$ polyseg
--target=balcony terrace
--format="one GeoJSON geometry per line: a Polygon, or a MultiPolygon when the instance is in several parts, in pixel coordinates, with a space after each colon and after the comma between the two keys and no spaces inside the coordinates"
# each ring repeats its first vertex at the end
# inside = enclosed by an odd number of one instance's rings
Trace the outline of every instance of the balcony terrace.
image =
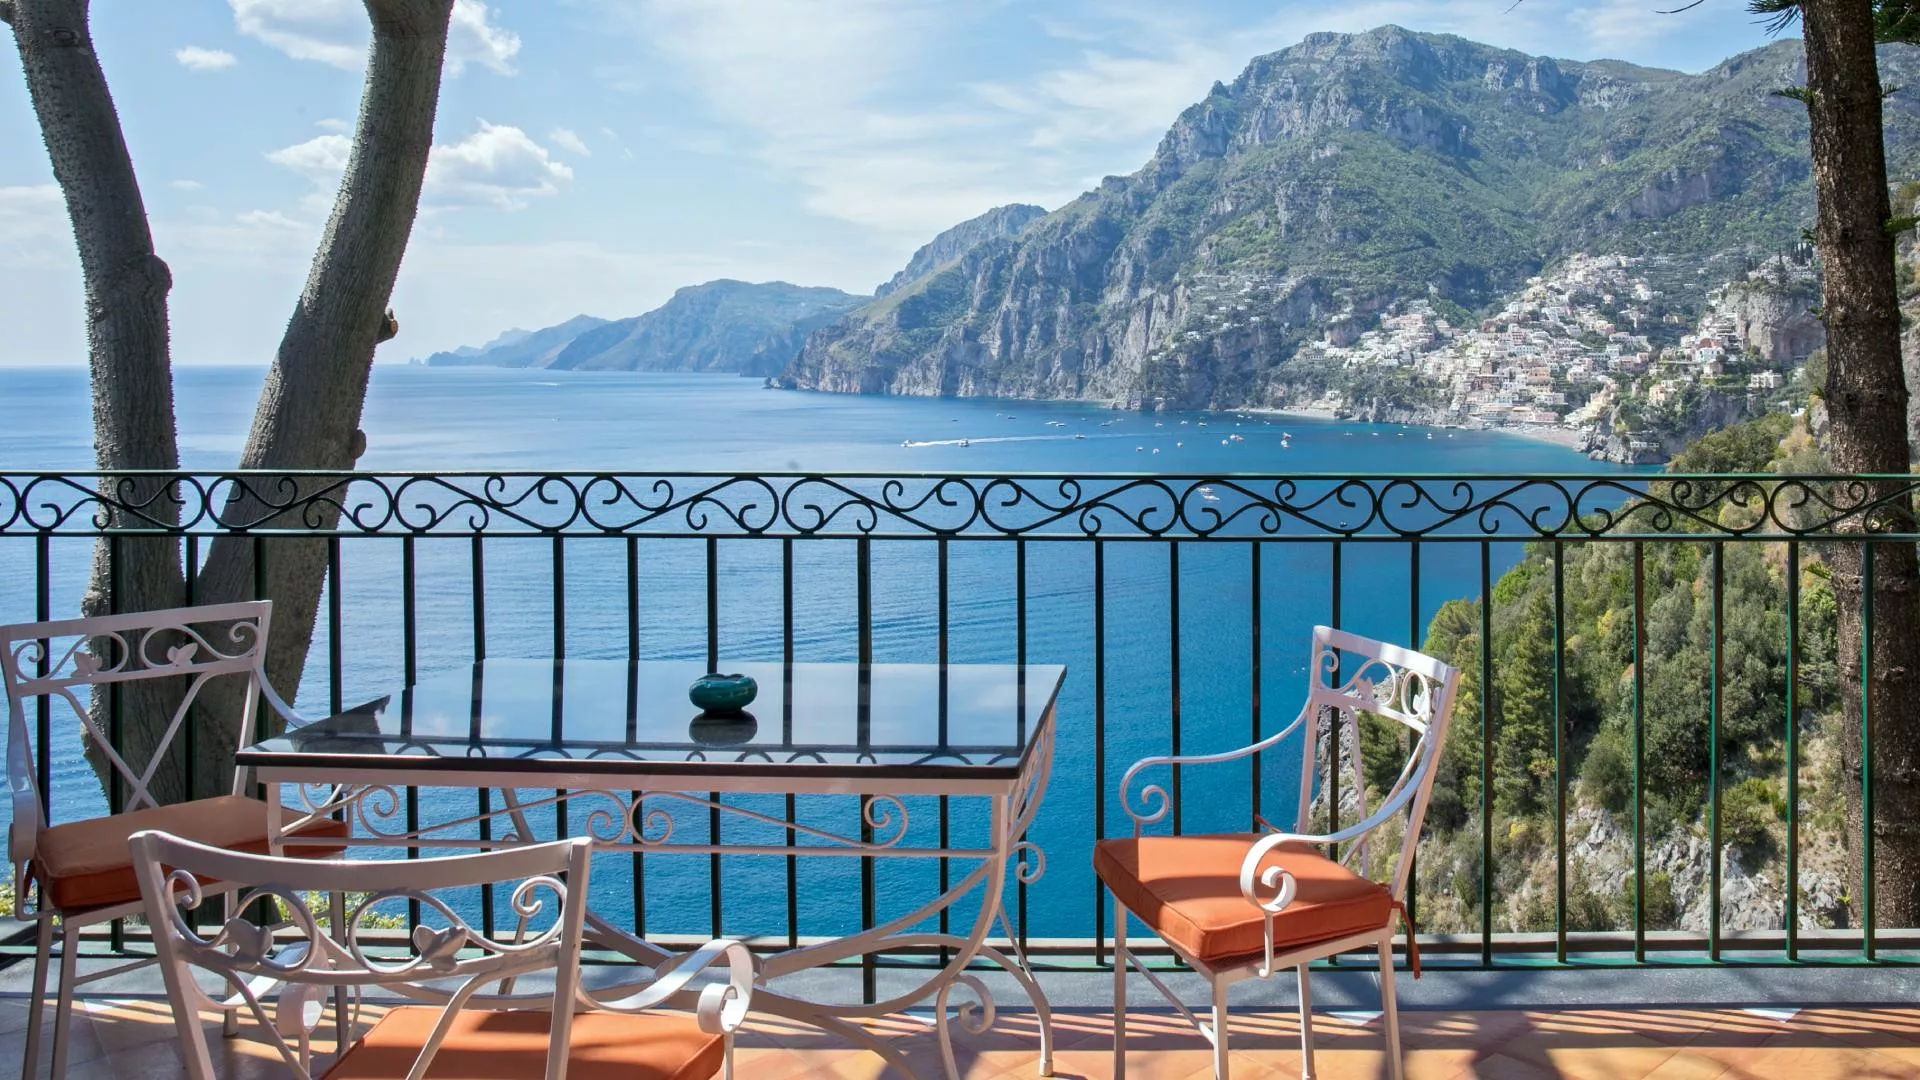
{"type": "MultiPolygon", "coordinates": [[[[1087,863],[1094,840],[1130,829],[1119,776],[1143,754],[1216,751],[1278,732],[1299,708],[1308,628],[1320,622],[1418,646],[1463,617],[1469,697],[1454,722],[1460,760],[1450,819],[1428,822],[1420,864],[1455,866],[1450,878],[1415,875],[1425,979],[1399,978],[1409,1076],[1920,1076],[1919,933],[1875,915],[1874,896],[1820,896],[1841,852],[1857,844],[1872,868],[1872,838],[1835,825],[1836,781],[1862,790],[1873,821],[1872,774],[1835,773],[1813,714],[1835,709],[1833,638],[1813,632],[1803,573],[1836,544],[1914,544],[1916,536],[1859,530],[1877,504],[1914,494],[1912,478],[1740,476],[1098,476],[458,474],[242,474],[0,475],[0,623],[73,614],[94,544],[173,536],[192,565],[218,537],[242,537],[260,562],[295,544],[323,544],[331,575],[298,704],[317,716],[493,658],[699,661],[712,671],[747,662],[1064,664],[1052,788],[1025,835],[1048,856],[1008,875],[1005,928],[989,944],[1026,950],[1055,1009],[1056,1075],[1111,1075],[1110,911],[1087,863]],[[1597,803],[1585,768],[1599,720],[1572,714],[1596,646],[1575,636],[1608,574],[1631,604],[1608,624],[1637,661],[1616,672],[1627,761],[1615,809],[1597,803]],[[1501,805],[1499,755],[1518,732],[1524,672],[1496,634],[1520,603],[1539,603],[1547,627],[1537,685],[1550,711],[1531,818],[1501,805]],[[1672,702],[1646,693],[1662,599],[1682,586],[1697,599],[1711,662],[1684,723],[1665,723],[1672,702]],[[1702,748],[1697,819],[1677,818],[1656,785],[1656,728],[1702,748]],[[1777,819],[1747,815],[1754,779],[1778,796],[1777,819]],[[1693,845],[1691,868],[1649,821],[1658,812],[1693,845]],[[1769,649],[1785,667],[1756,674],[1728,661],[1769,649]],[[1749,602],[1778,618],[1730,618],[1749,602]]],[[[864,856],[818,871],[780,855],[688,857],[647,849],[613,860],[605,899],[627,933],[670,942],[726,935],[773,948],[866,929],[907,912],[897,894],[931,880],[864,856]]],[[[74,1075],[175,1076],[165,1000],[147,974],[89,989],[70,1062],[74,1075]]],[[[1182,833],[1240,829],[1274,815],[1297,764],[1259,759],[1212,774],[1174,769],[1166,828],[1182,833]]],[[[1316,968],[1320,1077],[1385,1076],[1373,977],[1345,959],[1316,968]]],[[[813,1030],[757,1020],[739,1045],[741,1077],[879,1076],[886,1062],[813,1030]]],[[[1300,1063],[1290,979],[1236,996],[1234,1076],[1298,1075],[1300,1063]]],[[[955,1035],[964,1076],[1023,1075],[1039,1063],[1035,1015],[997,970],[977,988],[1003,1005],[989,1032],[955,1035]]],[[[851,795],[816,816],[754,796],[716,797],[678,820],[711,846],[757,840],[720,819],[737,808],[796,825],[878,821],[851,795]]],[[[1169,1013],[1140,1010],[1129,1025],[1134,1076],[1204,1075],[1210,1053],[1169,1013]]],[[[881,1001],[929,966],[932,949],[856,959],[809,976],[847,1000],[881,1001]]],[[[958,799],[900,801],[900,838],[936,849],[960,845],[973,825],[958,799]]],[[[29,951],[16,940],[0,973],[0,1058],[19,1052],[29,951]]],[[[867,1025],[928,1074],[937,1070],[925,1005],[867,1025]]],[[[462,821],[489,806],[485,789],[459,802],[409,789],[397,795],[410,822],[462,821]]],[[[1354,771],[1343,763],[1319,776],[1316,812],[1330,826],[1355,813],[1354,771]]],[[[43,709],[35,742],[43,778],[77,764],[43,709]]],[[[146,949],[137,923],[89,940],[89,966],[146,949]]],[[[272,1074],[255,1044],[223,1043],[225,1077],[272,1074]]],[[[54,820],[117,806],[96,791],[49,809],[54,820]]],[[[1147,952],[1175,986],[1205,992],[1165,954],[1147,952]]],[[[540,830],[570,829],[564,799],[540,830]]]]}

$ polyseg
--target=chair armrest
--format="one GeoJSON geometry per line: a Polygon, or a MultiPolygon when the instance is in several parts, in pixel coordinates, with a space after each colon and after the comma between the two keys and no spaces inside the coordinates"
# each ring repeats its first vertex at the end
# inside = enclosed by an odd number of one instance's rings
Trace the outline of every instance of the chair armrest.
{"type": "Polygon", "coordinates": [[[1259,873],[1260,862],[1271,852],[1289,842],[1323,846],[1345,843],[1363,837],[1403,810],[1414,794],[1414,785],[1406,785],[1393,797],[1388,799],[1366,819],[1332,833],[1323,834],[1271,833],[1257,840],[1244,858],[1240,877],[1241,893],[1251,903],[1273,915],[1284,909],[1294,898],[1295,886],[1292,877],[1280,866],[1269,867],[1264,874],[1259,873]]]}
{"type": "Polygon", "coordinates": [[[1161,785],[1153,784],[1139,790],[1137,800],[1132,789],[1138,775],[1151,768],[1214,764],[1242,759],[1267,750],[1293,734],[1306,722],[1312,710],[1306,708],[1286,728],[1257,742],[1232,750],[1210,754],[1152,756],[1138,760],[1123,775],[1120,785],[1121,807],[1133,823],[1136,836],[1143,827],[1163,820],[1171,809],[1171,796],[1161,785]]]}
{"type": "Polygon", "coordinates": [[[622,1013],[637,1013],[654,1007],[688,990],[696,980],[707,974],[724,975],[724,981],[713,981],[699,989],[695,1013],[702,1030],[719,1035],[735,1032],[746,1019],[756,974],[754,957],[743,943],[722,939],[711,941],[695,951],[672,959],[655,969],[655,978],[640,990],[618,999],[598,999],[584,988],[576,992],[582,1003],[593,1009],[622,1013]]]}

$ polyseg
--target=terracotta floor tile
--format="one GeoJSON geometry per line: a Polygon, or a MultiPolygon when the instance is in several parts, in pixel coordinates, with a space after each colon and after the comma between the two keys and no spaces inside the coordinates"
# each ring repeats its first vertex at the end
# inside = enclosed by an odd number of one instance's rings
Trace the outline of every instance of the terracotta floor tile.
{"type": "Polygon", "coordinates": [[[1722,1061],[1683,1048],[1678,1050],[1657,1068],[1646,1075],[1646,1080],[1717,1080],[1730,1074],[1730,1066],[1722,1061]]]}
{"type": "Polygon", "coordinates": [[[1496,1053],[1475,1063],[1469,1075],[1476,1080],[1551,1080],[1558,1075],[1548,1068],[1526,1061],[1496,1053]]]}
{"type": "Polygon", "coordinates": [[[1692,1052],[1728,1064],[1733,1075],[1779,1080],[1909,1080],[1920,1077],[1920,1069],[1895,1058],[1865,1050],[1810,1032],[1781,1031],[1756,1046],[1729,1046],[1695,1045],[1692,1052]]]}
{"type": "MultiPolygon", "coordinates": [[[[1526,1080],[1535,1076],[1580,1080],[1754,1080],[1920,1080],[1920,1009],[1809,1009],[1786,1021],[1711,1007],[1635,1010],[1440,1012],[1409,1011],[1401,1014],[1408,1080],[1526,1080]]],[[[174,1080],[181,1075],[170,1017],[157,1000],[86,998],[74,1025],[70,1075],[108,1080],[174,1080]]],[[[735,1070],[745,1080],[879,1080],[888,1075],[884,1059],[832,1036],[791,1022],[758,1018],[739,1040],[735,1070]]],[[[1211,1050],[1180,1016],[1158,1011],[1129,1014],[1127,1075],[1135,1080],[1206,1080],[1211,1074],[1211,1050]]],[[[1037,1075],[1040,1029],[1033,1013],[1007,1012],[983,1034],[956,1030],[956,1061],[964,1080],[1016,1080],[1037,1075]]],[[[1277,1080],[1299,1076],[1298,1016],[1286,1009],[1235,1013],[1230,1068],[1232,1080],[1277,1080]]],[[[1318,1013],[1315,1024],[1316,1068],[1322,1080],[1383,1080],[1386,1074],[1381,1021],[1355,1025],[1318,1013]]],[[[1055,1016],[1055,1074],[1066,1080],[1112,1080],[1111,1015],[1100,1011],[1073,1011],[1055,1016]]],[[[251,1023],[237,1039],[220,1039],[216,1013],[203,1017],[221,1080],[278,1080],[285,1070],[251,1023]]],[[[930,1078],[942,1070],[932,1027],[924,1014],[884,1018],[863,1024],[930,1078]]],[[[0,1061],[17,1060],[24,1043],[24,1001],[0,998],[0,1061]]],[[[329,1025],[323,1025],[315,1050],[330,1053],[329,1025]]],[[[363,1031],[383,1010],[371,1006],[362,1012],[363,1031]]]]}

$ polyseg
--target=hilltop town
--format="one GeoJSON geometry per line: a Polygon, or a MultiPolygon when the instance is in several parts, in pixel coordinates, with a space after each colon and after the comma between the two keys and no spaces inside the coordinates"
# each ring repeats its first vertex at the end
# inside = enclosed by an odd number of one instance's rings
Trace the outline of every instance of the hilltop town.
{"type": "MultiPolygon", "coordinates": [[[[1735,397],[1748,414],[1764,411],[1801,377],[1807,358],[1822,342],[1819,324],[1808,311],[1818,290],[1810,261],[1799,255],[1772,256],[1689,306],[1684,297],[1701,293],[1669,259],[1574,255],[1526,284],[1501,310],[1471,325],[1457,325],[1421,299],[1383,315],[1375,328],[1352,334],[1331,329],[1324,340],[1303,345],[1294,359],[1353,372],[1396,371],[1435,391],[1421,420],[1556,434],[1593,452],[1649,460],[1664,458],[1663,435],[1686,428],[1688,415],[1709,403],[1720,412],[1735,397]]],[[[1352,390],[1328,389],[1317,400],[1295,403],[1305,409],[1345,416],[1391,415],[1394,403],[1358,400],[1352,390]]]]}

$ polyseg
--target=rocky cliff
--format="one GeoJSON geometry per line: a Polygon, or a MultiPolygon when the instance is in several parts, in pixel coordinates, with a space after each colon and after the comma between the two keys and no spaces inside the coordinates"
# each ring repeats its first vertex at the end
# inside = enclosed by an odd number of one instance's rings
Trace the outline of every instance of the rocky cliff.
{"type": "Polygon", "coordinates": [[[1825,345],[1824,327],[1814,313],[1820,302],[1817,284],[1813,281],[1775,282],[1759,279],[1734,283],[1728,287],[1720,306],[1733,320],[1736,347],[1757,353],[1763,361],[1777,368],[1785,368],[1804,361],[1814,351],[1825,345]]]}
{"type": "MultiPolygon", "coordinates": [[[[1771,92],[1798,79],[1799,43],[1782,41],[1693,76],[1611,62],[1586,64],[1534,57],[1450,37],[1386,27],[1360,35],[1319,34],[1253,63],[1178,117],[1150,161],[1133,175],[1113,178],[1013,235],[988,238],[812,336],[781,378],[784,385],[846,392],[1090,398],[1191,408],[1283,403],[1296,391],[1286,363],[1298,345],[1342,318],[1364,324],[1394,301],[1424,297],[1474,311],[1570,251],[1703,255],[1732,249],[1766,253],[1796,241],[1811,208],[1803,107],[1771,92]]],[[[1920,145],[1920,104],[1889,98],[1889,145],[1895,162],[1913,160],[1920,145]]],[[[1889,82],[1917,64],[1903,52],[1887,53],[1889,82]]]]}
{"type": "Polygon", "coordinates": [[[934,273],[979,245],[991,240],[1016,237],[1032,222],[1046,214],[1044,207],[1028,204],[1011,204],[996,208],[941,233],[917,250],[904,268],[875,290],[875,298],[880,299],[934,273]]]}

